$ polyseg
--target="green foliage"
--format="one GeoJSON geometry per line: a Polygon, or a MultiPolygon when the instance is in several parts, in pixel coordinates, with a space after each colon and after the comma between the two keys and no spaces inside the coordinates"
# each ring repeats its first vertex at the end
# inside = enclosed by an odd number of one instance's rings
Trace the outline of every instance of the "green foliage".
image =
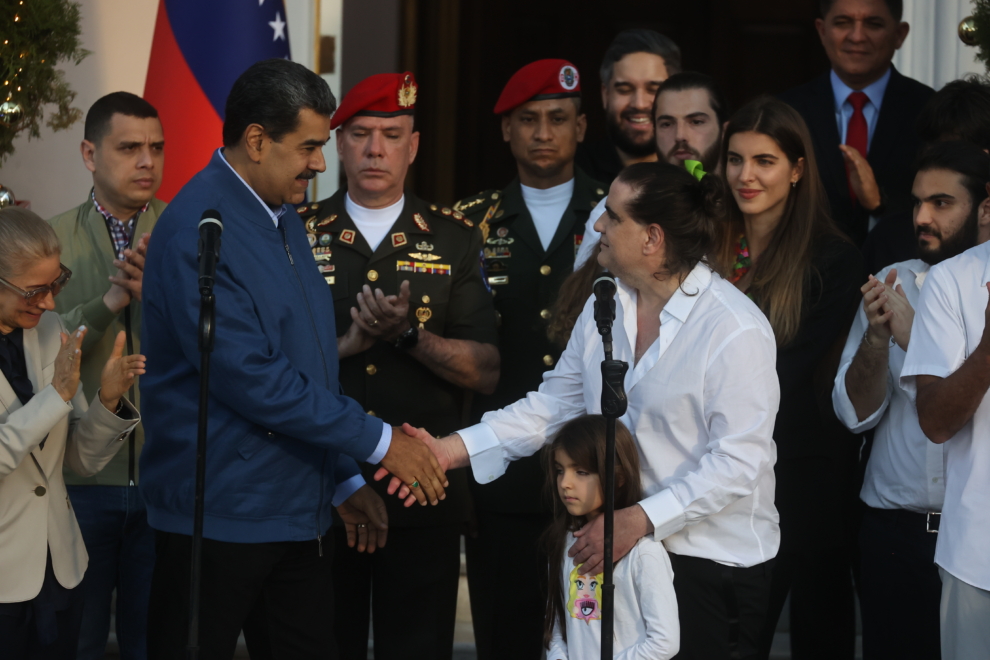
{"type": "Polygon", "coordinates": [[[977,59],[981,60],[990,70],[990,0],[973,0],[974,7],[972,15],[975,26],[977,54],[977,59]]]}
{"type": "Polygon", "coordinates": [[[77,65],[89,52],[80,47],[80,9],[77,3],[66,0],[0,0],[0,102],[7,101],[18,104],[24,112],[17,121],[7,124],[0,122],[0,163],[14,151],[13,140],[21,131],[27,131],[29,137],[40,138],[40,124],[45,114],[45,105],[55,105],[55,110],[49,112],[45,123],[53,130],[64,130],[83,117],[82,111],[71,105],[77,95],[65,80],[64,73],[55,67],[61,62],[70,61],[77,65]]]}

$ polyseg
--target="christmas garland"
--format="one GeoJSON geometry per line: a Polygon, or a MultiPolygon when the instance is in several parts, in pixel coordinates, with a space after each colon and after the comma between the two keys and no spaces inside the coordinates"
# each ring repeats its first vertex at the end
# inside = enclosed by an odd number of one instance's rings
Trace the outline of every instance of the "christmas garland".
{"type": "Polygon", "coordinates": [[[77,95],[65,80],[64,73],[55,67],[61,62],[70,61],[78,64],[89,52],[80,47],[79,4],[66,0],[0,0],[0,163],[14,151],[13,140],[20,133],[26,130],[29,138],[40,138],[40,127],[46,105],[55,105],[55,110],[49,112],[45,124],[55,131],[66,129],[84,116],[82,111],[71,105],[77,95]]]}
{"type": "Polygon", "coordinates": [[[972,17],[975,30],[974,38],[977,51],[977,59],[981,60],[990,70],[990,0],[974,0],[972,17]]]}

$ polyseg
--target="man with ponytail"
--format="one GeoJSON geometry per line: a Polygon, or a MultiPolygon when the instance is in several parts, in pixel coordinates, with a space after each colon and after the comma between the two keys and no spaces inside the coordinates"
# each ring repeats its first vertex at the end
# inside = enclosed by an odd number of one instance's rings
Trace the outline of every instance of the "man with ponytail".
{"type": "MultiPolygon", "coordinates": [[[[700,181],[684,168],[665,163],[639,163],[624,169],[610,187],[607,211],[595,224],[602,236],[599,263],[617,277],[616,316],[613,327],[614,357],[630,364],[626,382],[629,410],[621,419],[633,434],[640,454],[644,500],[615,512],[614,558],[618,562],[647,534],[664,543],[674,570],[674,587],[680,620],[680,658],[712,659],[755,656],[769,597],[772,564],[780,542],[777,511],[774,504],[776,447],[772,435],[780,396],[773,329],[755,304],[718,274],[708,259],[716,244],[725,203],[724,184],[718,176],[701,174],[700,181]]],[[[590,299],[576,324],[560,360],[536,391],[504,408],[485,414],[480,423],[438,441],[422,429],[417,436],[431,445],[442,466],[450,468],[470,465],[479,484],[497,480],[513,461],[536,453],[566,422],[581,415],[600,413],[603,349],[590,299]]],[[[567,554],[583,573],[594,575],[602,570],[604,543],[603,525],[600,516],[573,533],[577,540],[567,554]]]]}

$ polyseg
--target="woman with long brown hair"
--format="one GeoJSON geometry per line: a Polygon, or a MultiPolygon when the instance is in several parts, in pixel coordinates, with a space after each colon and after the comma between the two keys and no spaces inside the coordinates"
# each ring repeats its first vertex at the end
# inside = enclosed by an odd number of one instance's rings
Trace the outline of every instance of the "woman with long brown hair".
{"type": "Polygon", "coordinates": [[[759,97],[738,111],[728,122],[723,145],[724,175],[736,204],[728,204],[726,227],[716,256],[730,281],[757,303],[772,324],[778,348],[776,365],[782,397],[774,431],[778,454],[776,466],[776,505],[780,514],[781,546],[774,569],[770,605],[761,643],[762,657],[767,657],[784,599],[791,593],[791,644],[795,657],[852,658],[854,618],[849,536],[849,504],[855,497],[853,479],[857,447],[852,436],[839,426],[827,398],[837,364],[833,348],[840,347],[857,303],[862,271],[860,254],[830,219],[827,201],[819,176],[809,132],[799,114],[780,100],[759,97]]]}

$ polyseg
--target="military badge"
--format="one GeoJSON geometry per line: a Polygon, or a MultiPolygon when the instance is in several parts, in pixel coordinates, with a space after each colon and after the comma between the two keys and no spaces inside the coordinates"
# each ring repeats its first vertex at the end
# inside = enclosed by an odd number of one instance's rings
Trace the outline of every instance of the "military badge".
{"type": "Polygon", "coordinates": [[[413,259],[421,261],[436,261],[442,258],[441,256],[432,254],[427,254],[416,252],[408,253],[408,256],[413,259]]]}
{"type": "Polygon", "coordinates": [[[396,262],[396,268],[398,272],[410,272],[432,274],[447,275],[451,275],[451,266],[442,264],[434,264],[418,261],[410,261],[400,260],[396,262]]]}
{"type": "Polygon", "coordinates": [[[486,218],[479,225],[479,229],[482,231],[483,241],[487,241],[489,234],[490,230],[490,226],[486,218]]]}
{"type": "MultiPolygon", "coordinates": [[[[429,226],[426,222],[423,217],[420,213],[414,213],[413,218],[414,222],[418,228],[422,231],[429,232],[430,230],[429,226]]],[[[431,210],[436,210],[436,206],[431,206],[431,210]]]]}
{"type": "Polygon", "coordinates": [[[448,216],[452,215],[452,210],[449,208],[445,207],[440,210],[440,211],[443,215],[448,216]]]}
{"type": "Polygon", "coordinates": [[[506,245],[510,245],[514,242],[514,238],[489,238],[486,242],[486,244],[493,245],[498,245],[502,246],[506,245]]]}
{"type": "Polygon", "coordinates": [[[402,108],[409,108],[415,104],[417,95],[417,89],[416,85],[412,80],[412,76],[407,74],[404,79],[403,84],[399,87],[397,103],[402,108]]]}
{"type": "Polygon", "coordinates": [[[311,248],[315,246],[317,242],[317,238],[315,234],[309,233],[308,232],[307,237],[311,248]]]}
{"type": "Polygon", "coordinates": [[[326,246],[330,244],[332,240],[332,235],[325,233],[320,235],[318,241],[321,246],[326,246]]]}
{"type": "Polygon", "coordinates": [[[339,242],[351,245],[353,244],[356,238],[356,231],[349,229],[344,229],[340,234],[338,238],[339,242]]]}
{"type": "Polygon", "coordinates": [[[421,307],[416,310],[416,317],[419,322],[419,329],[425,329],[424,324],[431,318],[432,312],[429,308],[425,307],[421,307]]]}
{"type": "Polygon", "coordinates": [[[488,277],[488,285],[496,285],[507,284],[509,281],[509,275],[503,276],[492,276],[488,277]]]}
{"type": "MultiPolygon", "coordinates": [[[[321,227],[329,225],[337,219],[338,215],[333,213],[332,215],[328,216],[316,224],[317,227],[321,227]]],[[[317,204],[313,204],[312,207],[315,211],[317,204]]]]}
{"type": "Polygon", "coordinates": [[[332,264],[318,264],[318,268],[319,272],[324,273],[328,273],[335,272],[335,266],[332,264]]]}
{"type": "Polygon", "coordinates": [[[508,233],[508,228],[503,226],[504,227],[499,227],[496,232],[498,237],[500,237],[504,238],[508,233]]]}
{"type": "Polygon", "coordinates": [[[574,90],[578,86],[579,80],[579,75],[577,70],[569,64],[562,67],[558,76],[561,87],[568,91],[574,90]]]}
{"type": "Polygon", "coordinates": [[[405,232],[399,232],[391,234],[392,248],[403,246],[407,244],[407,238],[405,232]]]}
{"type": "Polygon", "coordinates": [[[331,258],[332,252],[330,248],[326,247],[315,247],[312,249],[313,255],[315,260],[320,261],[327,261],[331,258]]]}
{"type": "Polygon", "coordinates": [[[429,252],[434,250],[434,246],[425,241],[423,241],[416,244],[416,249],[422,251],[429,252]]]}

